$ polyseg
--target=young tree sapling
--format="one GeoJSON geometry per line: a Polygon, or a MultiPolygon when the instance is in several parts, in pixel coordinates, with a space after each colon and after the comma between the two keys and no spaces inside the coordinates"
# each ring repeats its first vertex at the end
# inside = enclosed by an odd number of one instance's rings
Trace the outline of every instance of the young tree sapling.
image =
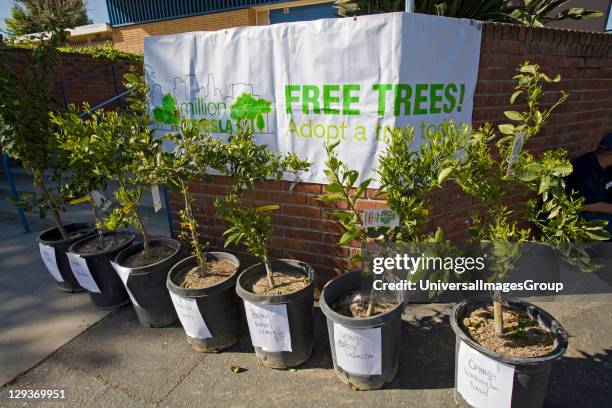
{"type": "Polygon", "coordinates": [[[261,260],[265,267],[270,288],[276,288],[274,279],[269,251],[269,246],[271,241],[272,223],[271,212],[280,208],[275,204],[269,204],[256,207],[250,204],[245,195],[251,190],[270,179],[280,180],[284,172],[293,174],[296,178],[300,171],[306,171],[309,167],[309,161],[298,158],[295,154],[283,155],[269,151],[265,145],[258,145],[255,140],[254,133],[250,126],[240,122],[235,131],[229,135],[227,142],[224,147],[227,155],[227,166],[219,170],[231,178],[231,187],[228,195],[222,199],[218,199],[214,202],[219,216],[229,224],[229,228],[223,234],[227,236],[225,246],[233,245],[243,242],[249,252],[261,260]]]}
{"type": "Polygon", "coordinates": [[[53,220],[63,239],[70,239],[61,217],[61,213],[64,209],[70,192],[62,188],[62,178],[68,170],[65,158],[58,152],[52,124],[49,117],[49,111],[61,107],[53,95],[53,76],[58,64],[58,52],[56,48],[66,40],[66,28],[60,20],[50,17],[45,22],[46,32],[39,36],[37,45],[32,48],[28,63],[22,74],[17,75],[5,59],[11,56],[7,53],[3,53],[0,69],[0,144],[4,153],[15,159],[20,160],[25,170],[32,176],[36,195],[24,194],[15,203],[26,210],[38,209],[43,218],[48,210],[52,214],[53,220]],[[47,170],[51,172],[51,180],[57,183],[59,187],[53,188],[47,185],[44,174],[47,170]]]}
{"type": "MultiPolygon", "coordinates": [[[[564,178],[573,170],[563,150],[548,151],[537,157],[523,148],[526,142],[537,135],[555,108],[568,98],[568,94],[562,91],[556,101],[549,108],[542,108],[540,104],[543,96],[542,84],[559,83],[560,77],[551,78],[540,71],[539,66],[527,62],[520,66],[516,75],[517,85],[510,101],[513,105],[520,97],[525,99],[526,111],[504,111],[505,116],[513,122],[497,126],[502,136],[497,135],[489,123],[471,134],[465,158],[452,172],[456,181],[466,193],[475,198],[485,210],[473,215],[474,223],[471,229],[472,234],[478,242],[490,242],[495,261],[493,275],[494,279],[502,279],[514,266],[521,254],[518,244],[530,241],[558,245],[567,259],[587,269],[589,263],[588,258],[583,251],[578,250],[574,242],[608,239],[608,235],[604,229],[605,222],[583,220],[579,214],[583,203],[582,199],[566,193],[564,178]],[[522,210],[508,207],[510,195],[517,191],[529,191],[533,197],[522,210]],[[535,233],[525,222],[539,227],[539,234],[535,233]]],[[[499,335],[504,333],[501,291],[493,294],[495,332],[499,335]]]]}
{"type": "Polygon", "coordinates": [[[219,169],[225,166],[225,156],[222,143],[203,132],[200,122],[183,119],[172,131],[161,137],[163,141],[170,141],[173,145],[173,149],[160,151],[155,159],[146,165],[149,169],[149,184],[163,184],[179,192],[183,196],[184,208],[179,211],[181,231],[178,237],[191,243],[192,254],[196,257],[198,273],[203,276],[208,273],[206,258],[206,248],[208,244],[200,241],[200,227],[193,206],[193,196],[189,184],[201,178],[208,179],[207,168],[219,169]]]}
{"type": "MultiPolygon", "coordinates": [[[[337,157],[335,150],[340,142],[326,145],[327,157],[325,172],[329,182],[325,187],[327,193],[318,198],[324,202],[342,202],[347,209],[336,209],[330,212],[331,216],[337,219],[346,232],[341,237],[339,243],[343,245],[349,245],[357,239],[367,246],[368,241],[391,242],[403,244],[421,242],[442,242],[443,238],[440,228],[433,234],[427,231],[426,221],[430,213],[429,194],[443,184],[450,173],[450,169],[458,163],[457,155],[467,139],[468,127],[457,128],[453,123],[448,123],[439,131],[428,135],[418,149],[414,150],[414,128],[400,129],[394,132],[385,151],[379,159],[379,164],[376,170],[380,177],[381,183],[377,195],[384,194],[388,206],[399,218],[399,225],[395,227],[366,227],[358,208],[358,201],[366,198],[367,191],[373,179],[369,178],[356,185],[359,175],[358,171],[351,169],[337,157]]],[[[371,316],[374,312],[374,304],[370,295],[366,315],[371,316]]],[[[361,255],[358,251],[348,261],[361,262],[361,255]]]]}
{"type": "Polygon", "coordinates": [[[149,251],[150,235],[146,229],[139,208],[142,197],[153,186],[148,163],[154,162],[163,148],[161,139],[155,138],[147,108],[148,89],[142,77],[129,72],[125,77],[127,88],[132,90],[128,100],[129,106],[123,111],[88,111],[88,117],[81,119],[74,108],[63,118],[55,117],[58,124],[64,128],[61,148],[71,153],[72,160],[81,161],[81,166],[89,168],[92,173],[108,181],[115,181],[119,185],[115,195],[120,207],[113,209],[111,213],[98,223],[98,229],[116,230],[131,225],[143,236],[144,258],[149,260],[149,251]]]}

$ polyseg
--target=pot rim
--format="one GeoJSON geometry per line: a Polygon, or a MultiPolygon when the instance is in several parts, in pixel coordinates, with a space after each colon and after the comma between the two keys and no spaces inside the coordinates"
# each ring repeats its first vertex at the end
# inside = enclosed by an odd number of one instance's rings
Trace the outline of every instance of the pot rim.
{"type": "Polygon", "coordinates": [[[222,254],[229,257],[236,267],[236,271],[224,279],[204,288],[183,288],[176,284],[173,280],[174,275],[179,271],[183,265],[194,261],[196,257],[192,255],[177,262],[170,270],[166,281],[168,290],[177,295],[183,297],[194,298],[205,297],[217,292],[229,284],[234,284],[240,272],[240,262],[237,257],[230,253],[218,251],[207,251],[204,256],[222,254]]]}
{"type": "Polygon", "coordinates": [[[129,267],[120,264],[117,260],[124,252],[131,250],[136,251],[144,246],[142,242],[128,246],[119,252],[115,257],[113,261],[116,265],[129,271],[130,275],[148,274],[150,269],[154,268],[161,265],[176,256],[181,250],[181,246],[180,242],[171,238],[160,237],[151,239],[150,244],[156,244],[156,246],[160,246],[167,242],[171,245],[166,245],[173,248],[174,252],[167,257],[151,264],[137,267],[129,267]]]}
{"type": "Polygon", "coordinates": [[[296,291],[288,293],[276,295],[272,295],[254,294],[243,287],[242,283],[247,275],[254,274],[255,269],[264,265],[260,262],[247,268],[240,273],[236,282],[236,292],[240,298],[249,302],[259,304],[284,304],[295,301],[297,299],[306,296],[314,290],[316,284],[317,278],[314,268],[309,264],[302,261],[291,259],[271,259],[271,263],[282,262],[286,264],[293,264],[293,266],[304,269],[304,275],[310,277],[311,280],[308,285],[296,291]]]}
{"type": "Polygon", "coordinates": [[[46,245],[59,245],[73,242],[77,242],[74,240],[80,240],[86,238],[94,232],[94,228],[92,224],[85,222],[78,222],[74,223],[70,223],[64,224],[64,228],[73,227],[77,230],[89,230],[86,234],[80,237],[76,238],[63,239],[55,240],[48,240],[41,238],[44,234],[49,233],[55,230],[59,233],[59,230],[57,226],[52,227],[44,230],[39,233],[37,237],[37,242],[46,245]],[[82,226],[82,228],[76,227],[77,226],[82,226]]]}
{"type": "Polygon", "coordinates": [[[397,313],[397,309],[401,309],[402,312],[406,302],[403,300],[394,307],[383,313],[369,317],[362,318],[358,318],[341,314],[333,310],[327,302],[325,298],[325,289],[337,279],[350,274],[357,274],[361,275],[362,270],[352,270],[344,273],[327,282],[320,294],[319,305],[323,314],[334,322],[352,328],[378,327],[384,324],[388,316],[397,313]],[[359,324],[352,325],[353,322],[359,324]]]}
{"type": "MultiPolygon", "coordinates": [[[[561,357],[567,349],[568,345],[568,337],[567,333],[561,324],[551,315],[542,308],[520,299],[511,297],[502,299],[502,303],[504,306],[514,310],[513,305],[522,305],[527,309],[532,309],[537,311],[539,317],[549,321],[551,324],[545,325],[546,329],[550,332],[557,344],[554,350],[550,353],[543,356],[533,357],[517,357],[509,356],[486,349],[468,336],[460,326],[458,320],[458,316],[459,310],[469,305],[492,304],[491,296],[481,295],[467,298],[454,306],[450,315],[450,322],[452,330],[460,340],[479,352],[489,357],[501,362],[514,365],[536,365],[552,361],[561,357]]],[[[544,322],[539,321],[540,324],[544,322]]]]}
{"type": "Polygon", "coordinates": [[[106,232],[104,236],[117,235],[123,235],[130,238],[130,239],[122,244],[116,246],[102,251],[93,252],[89,253],[82,253],[74,250],[75,247],[89,240],[97,239],[99,237],[97,235],[85,237],[72,244],[69,248],[67,252],[75,254],[83,258],[87,258],[106,255],[110,253],[122,250],[132,244],[136,237],[134,233],[127,231],[112,231],[110,232],[106,232]]]}

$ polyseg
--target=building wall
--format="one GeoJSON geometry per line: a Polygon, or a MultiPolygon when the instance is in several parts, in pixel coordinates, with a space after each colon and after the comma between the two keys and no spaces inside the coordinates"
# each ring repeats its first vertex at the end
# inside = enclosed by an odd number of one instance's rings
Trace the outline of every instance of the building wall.
{"type": "MultiPolygon", "coordinates": [[[[499,122],[504,120],[503,111],[512,108],[508,101],[515,85],[512,79],[517,66],[526,60],[539,64],[548,73],[561,75],[562,79],[545,98],[548,103],[556,98],[559,90],[567,90],[571,96],[552,116],[540,135],[530,140],[527,147],[536,152],[557,147],[567,148],[572,158],[593,149],[604,133],[612,129],[612,35],[545,28],[536,28],[487,22],[484,27],[477,87],[474,102],[473,120],[476,125],[485,121],[499,122]]],[[[293,194],[289,192],[290,182],[270,182],[252,193],[252,198],[262,203],[276,202],[282,208],[274,215],[273,256],[295,258],[311,263],[319,274],[323,283],[348,266],[343,259],[357,248],[347,249],[336,244],[343,230],[328,214],[328,206],[315,198],[323,192],[323,185],[300,183],[293,194]]],[[[56,76],[58,82],[89,74],[87,78],[66,85],[67,94],[71,102],[89,101],[92,106],[114,96],[114,86],[111,74],[111,62],[82,55],[63,54],[61,67],[56,76]]],[[[433,210],[431,228],[441,225],[448,237],[458,240],[467,237],[467,224],[475,208],[470,198],[462,194],[457,188],[450,185],[432,194],[433,210]]],[[[215,216],[213,200],[228,190],[228,179],[214,176],[212,184],[194,183],[192,187],[204,237],[216,248],[223,248],[222,233],[226,227],[215,216]]],[[[357,204],[360,209],[384,207],[384,202],[376,199],[373,191],[369,191],[369,198],[357,204]]],[[[15,55],[12,65],[19,71],[27,61],[27,50],[8,50],[15,55]]],[[[183,202],[176,194],[169,194],[176,230],[178,226],[177,212],[183,202]]],[[[116,64],[119,77],[132,63],[119,60],[116,64]]],[[[237,254],[247,263],[254,261],[242,249],[237,254]]],[[[513,203],[518,204],[523,197],[517,195],[513,203]]]]}
{"type": "MultiPolygon", "coordinates": [[[[119,92],[125,91],[122,84],[123,75],[133,68],[142,73],[142,62],[119,59],[114,61],[101,58],[94,58],[88,55],[61,52],[58,69],[54,76],[55,83],[54,94],[59,107],[63,107],[65,94],[68,103],[79,105],[86,101],[93,107],[112,98],[116,95],[115,82],[116,77],[119,92]],[[115,76],[112,75],[114,66],[115,76]]],[[[24,67],[29,63],[30,49],[5,48],[0,50],[2,62],[7,61],[8,65],[18,73],[23,72],[24,67]]]]}
{"type": "Polygon", "coordinates": [[[252,9],[242,9],[226,12],[202,15],[178,19],[164,20],[156,22],[116,27],[113,28],[112,37],[114,45],[117,49],[130,52],[143,54],[144,50],[144,37],[151,36],[174,34],[195,31],[211,31],[240,26],[256,25],[256,11],[252,9]]]}
{"type": "MultiPolygon", "coordinates": [[[[473,118],[476,124],[486,121],[499,122],[504,120],[503,111],[511,108],[508,100],[516,83],[512,79],[517,66],[526,60],[540,64],[546,72],[562,74],[562,80],[544,100],[549,102],[555,98],[561,89],[568,91],[571,96],[552,116],[540,135],[530,140],[527,147],[535,152],[556,147],[567,148],[572,157],[593,149],[606,130],[612,130],[612,35],[545,28],[535,28],[487,22],[484,26],[480,63],[473,118]]],[[[252,193],[252,198],[261,203],[278,203],[281,208],[274,216],[272,255],[281,258],[296,258],[312,264],[324,283],[348,266],[344,259],[357,248],[348,249],[337,244],[342,232],[340,225],[328,215],[328,205],[315,200],[323,191],[323,185],[300,183],[293,194],[289,192],[290,182],[268,182],[252,193]]],[[[433,210],[431,228],[441,226],[450,239],[460,240],[467,237],[467,228],[470,217],[475,208],[470,198],[451,185],[432,194],[433,210]]],[[[204,236],[215,248],[223,248],[222,234],[226,226],[215,216],[213,204],[215,198],[228,191],[228,179],[215,176],[211,184],[197,183],[192,185],[204,236]]],[[[360,209],[384,207],[384,203],[374,197],[374,192],[370,190],[368,199],[357,204],[360,209]]],[[[172,212],[176,214],[182,203],[179,196],[170,193],[172,212]]],[[[235,251],[245,263],[254,261],[244,250],[235,251]]],[[[524,197],[516,196],[514,201],[517,205],[524,197]]],[[[175,216],[175,229],[178,229],[178,221],[175,216]]]]}

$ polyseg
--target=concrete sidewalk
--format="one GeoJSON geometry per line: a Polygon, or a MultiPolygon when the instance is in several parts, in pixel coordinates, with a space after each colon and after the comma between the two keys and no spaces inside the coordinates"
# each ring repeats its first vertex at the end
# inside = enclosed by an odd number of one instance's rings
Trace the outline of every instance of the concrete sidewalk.
{"type": "MultiPolygon", "coordinates": [[[[42,220],[36,217],[28,216],[28,222],[32,232],[25,234],[18,222],[15,208],[4,199],[0,200],[0,385],[5,384],[37,364],[108,314],[94,308],[87,293],[69,294],[61,292],[57,289],[56,284],[41,260],[36,238],[40,232],[52,226],[48,220],[42,220]]],[[[165,213],[161,212],[156,214],[148,210],[145,221],[152,234],[167,236],[167,223],[165,213]]],[[[86,205],[72,207],[63,216],[64,222],[93,222],[93,216],[86,205]]]]}
{"type": "Polygon", "coordinates": [[[105,316],[106,312],[96,310],[91,304],[88,293],[68,294],[59,291],[54,280],[46,269],[40,257],[36,236],[46,226],[33,224],[33,232],[25,235],[16,221],[2,220],[0,226],[0,351],[0,383],[4,384],[39,362],[105,316]]]}
{"type": "MultiPolygon", "coordinates": [[[[131,307],[126,307],[112,314],[65,346],[11,385],[9,389],[66,388],[67,400],[53,405],[81,407],[142,407],[146,406],[177,407],[350,407],[456,407],[453,399],[454,369],[454,336],[447,321],[451,304],[409,305],[405,310],[399,373],[396,379],[383,390],[355,393],[334,377],[324,319],[318,308],[315,312],[315,328],[317,340],[313,357],[295,371],[272,370],[257,364],[247,332],[243,336],[240,343],[220,354],[201,354],[191,350],[179,325],[161,329],[148,329],[140,326],[131,307]],[[243,368],[243,372],[236,374],[229,369],[233,364],[243,368]]],[[[560,320],[571,335],[569,351],[555,366],[547,398],[547,407],[606,407],[612,399],[612,298],[602,302],[546,302],[540,304],[560,320]]],[[[4,387],[0,396],[0,405],[4,407],[23,406],[24,401],[8,400],[8,388],[4,387]]]]}

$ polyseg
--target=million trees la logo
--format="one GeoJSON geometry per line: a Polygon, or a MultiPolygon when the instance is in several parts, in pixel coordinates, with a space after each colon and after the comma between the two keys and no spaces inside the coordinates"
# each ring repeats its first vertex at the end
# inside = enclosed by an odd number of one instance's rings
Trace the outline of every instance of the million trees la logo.
{"type": "Polygon", "coordinates": [[[168,92],[161,95],[161,87],[155,83],[152,87],[151,101],[154,106],[152,113],[154,121],[159,125],[173,126],[179,124],[181,117],[191,121],[198,121],[204,131],[211,133],[231,133],[237,122],[245,122],[257,133],[274,133],[273,122],[269,119],[272,112],[272,102],[261,97],[253,94],[251,84],[231,84],[232,95],[224,95],[221,90],[215,87],[213,77],[209,74],[207,86],[200,88],[194,78],[190,78],[186,81],[181,78],[174,78],[175,87],[174,92],[168,92]],[[195,84],[194,88],[188,88],[189,84],[195,84]]]}

